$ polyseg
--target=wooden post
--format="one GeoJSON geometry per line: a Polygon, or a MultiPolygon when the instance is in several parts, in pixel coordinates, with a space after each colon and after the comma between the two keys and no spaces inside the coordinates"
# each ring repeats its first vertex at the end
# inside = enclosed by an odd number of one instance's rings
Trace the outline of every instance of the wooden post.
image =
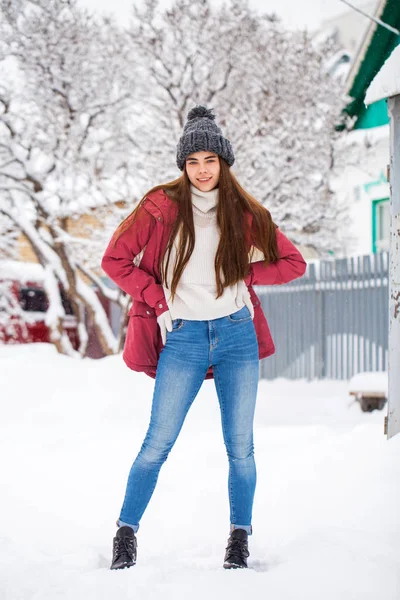
{"type": "Polygon", "coordinates": [[[390,119],[390,149],[391,153],[390,174],[391,198],[390,257],[389,280],[389,379],[388,399],[387,434],[388,440],[400,431],[400,94],[388,99],[388,104],[390,119]]]}

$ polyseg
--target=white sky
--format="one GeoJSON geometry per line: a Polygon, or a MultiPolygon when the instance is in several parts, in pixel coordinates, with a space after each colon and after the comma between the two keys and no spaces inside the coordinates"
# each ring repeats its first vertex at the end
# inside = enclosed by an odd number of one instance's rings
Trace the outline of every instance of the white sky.
{"type": "MultiPolygon", "coordinates": [[[[323,20],[351,10],[349,7],[339,0],[250,0],[250,5],[256,9],[267,13],[274,12],[281,17],[285,24],[291,28],[303,28],[307,27],[311,29],[317,28],[323,20]]],[[[115,13],[121,21],[125,20],[129,17],[132,0],[94,0],[80,0],[81,3],[92,9],[100,9],[115,13]]],[[[351,0],[355,5],[361,6],[366,4],[366,0],[351,0]]],[[[169,0],[160,0],[160,6],[165,6],[169,4],[169,0]]],[[[219,0],[212,0],[218,3],[219,0]]]]}

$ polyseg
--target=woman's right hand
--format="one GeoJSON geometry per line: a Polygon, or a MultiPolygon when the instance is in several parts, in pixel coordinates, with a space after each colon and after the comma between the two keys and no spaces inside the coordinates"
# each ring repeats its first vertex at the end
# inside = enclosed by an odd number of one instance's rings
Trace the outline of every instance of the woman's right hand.
{"type": "Polygon", "coordinates": [[[167,310],[157,317],[157,321],[160,328],[162,340],[164,346],[166,343],[166,333],[167,331],[171,332],[172,330],[172,319],[171,314],[169,310],[167,310]]]}

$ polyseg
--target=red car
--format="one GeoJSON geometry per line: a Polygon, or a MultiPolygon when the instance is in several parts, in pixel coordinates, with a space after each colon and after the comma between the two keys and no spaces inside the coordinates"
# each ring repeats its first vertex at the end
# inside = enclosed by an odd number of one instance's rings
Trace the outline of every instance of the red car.
{"type": "MultiPolygon", "coordinates": [[[[5,318],[0,318],[0,340],[4,343],[21,343],[50,342],[50,331],[45,322],[44,315],[48,309],[48,298],[40,282],[36,281],[25,281],[7,280],[0,283],[7,286],[8,293],[14,306],[5,318]]],[[[66,314],[64,318],[63,325],[74,348],[78,349],[79,341],[76,318],[73,314],[72,307],[65,294],[61,289],[62,301],[66,314]]]]}

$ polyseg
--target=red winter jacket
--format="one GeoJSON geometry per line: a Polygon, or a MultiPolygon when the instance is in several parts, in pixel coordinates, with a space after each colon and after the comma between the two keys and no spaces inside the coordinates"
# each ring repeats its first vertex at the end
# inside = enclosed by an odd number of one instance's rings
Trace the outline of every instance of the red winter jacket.
{"type": "MultiPolygon", "coordinates": [[[[154,378],[160,353],[163,347],[160,329],[157,322],[157,316],[168,310],[160,275],[160,262],[166,248],[172,227],[177,215],[177,206],[162,190],[150,193],[142,202],[134,224],[121,235],[115,243],[113,238],[109,244],[102,260],[102,268],[115,283],[133,298],[123,356],[124,361],[131,370],[144,372],[154,378]],[[134,259],[145,248],[139,267],[134,265],[134,259]]],[[[277,262],[265,266],[262,261],[252,263],[246,282],[254,308],[254,324],[258,341],[260,359],[272,355],[275,349],[268,325],[258,298],[252,287],[253,284],[266,285],[274,285],[286,283],[303,275],[307,266],[297,248],[277,229],[277,239],[280,258],[277,262]]],[[[212,366],[206,374],[206,379],[213,378],[212,366]]],[[[251,225],[251,215],[249,214],[249,225],[251,225]]]]}

